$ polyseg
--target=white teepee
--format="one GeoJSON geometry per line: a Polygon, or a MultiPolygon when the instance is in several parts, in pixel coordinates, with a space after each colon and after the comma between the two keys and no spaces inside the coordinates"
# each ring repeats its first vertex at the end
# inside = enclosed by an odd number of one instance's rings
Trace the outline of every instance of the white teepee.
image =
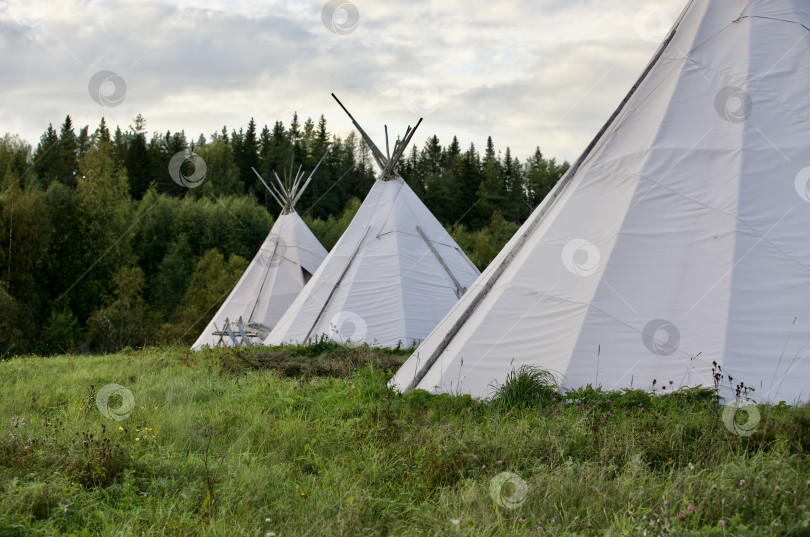
{"type": "Polygon", "coordinates": [[[567,388],[597,383],[607,389],[660,387],[713,386],[713,361],[722,368],[725,397],[740,382],[755,389],[752,397],[759,401],[808,400],[810,392],[810,162],[810,3],[787,0],[692,0],[632,90],[590,146],[433,333],[420,346],[391,381],[397,388],[460,392],[484,397],[512,370],[528,364],[555,372],[567,388]]]}
{"type": "Polygon", "coordinates": [[[228,297],[191,348],[197,350],[204,346],[231,345],[246,345],[260,343],[275,325],[327,256],[327,252],[294,209],[296,203],[311,180],[320,162],[302,185],[303,176],[300,167],[295,177],[285,183],[274,173],[277,185],[269,184],[254,170],[256,174],[274,198],[282,206],[282,211],[258,252],[228,297]]]}
{"type": "Polygon", "coordinates": [[[379,150],[352,118],[355,125],[366,140],[382,172],[345,232],[313,277],[264,342],[271,345],[311,341],[325,335],[341,342],[366,343],[382,346],[411,345],[426,337],[480,273],[396,171],[396,165],[418,126],[408,130],[403,140],[395,146],[390,158],[379,150]]]}

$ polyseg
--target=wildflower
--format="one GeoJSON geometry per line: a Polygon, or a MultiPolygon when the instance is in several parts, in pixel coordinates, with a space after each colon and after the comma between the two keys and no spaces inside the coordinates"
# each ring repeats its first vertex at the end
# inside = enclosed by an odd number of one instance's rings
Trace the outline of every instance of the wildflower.
{"type": "Polygon", "coordinates": [[[559,413],[559,409],[555,409],[553,412],[553,414],[559,413]]]}
{"type": "Polygon", "coordinates": [[[717,489],[717,485],[715,484],[714,483],[711,487],[712,492],[713,491],[717,489]]]}
{"type": "Polygon", "coordinates": [[[503,463],[503,461],[502,460],[498,460],[497,463],[497,464],[502,465],[503,463]]]}
{"type": "Polygon", "coordinates": [[[719,525],[723,528],[725,529],[726,525],[726,521],[722,519],[719,521],[719,525]]]}
{"type": "Polygon", "coordinates": [[[119,426],[118,429],[119,431],[123,431],[124,430],[122,426],[119,426]]]}
{"type": "Polygon", "coordinates": [[[523,517],[519,517],[518,522],[523,522],[524,520],[524,518],[523,517]]]}
{"type": "Polygon", "coordinates": [[[139,442],[140,440],[139,436],[138,438],[137,436],[135,439],[136,442],[139,442]]]}
{"type": "Polygon", "coordinates": [[[556,397],[552,397],[551,401],[554,402],[558,401],[557,400],[557,398],[556,397]]]}
{"type": "Polygon", "coordinates": [[[695,511],[695,507],[694,505],[690,503],[687,508],[690,512],[694,512],[695,511]]]}
{"type": "Polygon", "coordinates": [[[746,480],[745,479],[741,479],[739,483],[741,485],[739,486],[744,486],[746,484],[746,480]]]}
{"type": "Polygon", "coordinates": [[[267,523],[271,523],[271,517],[270,519],[269,517],[265,519],[266,524],[267,523]]]}
{"type": "Polygon", "coordinates": [[[551,524],[552,522],[552,524],[556,522],[556,519],[554,518],[552,518],[550,522],[551,524]]]}
{"type": "Polygon", "coordinates": [[[610,414],[609,412],[609,417],[613,417],[614,416],[612,412],[610,414]]]}
{"type": "Polygon", "coordinates": [[[478,456],[476,455],[473,456],[474,461],[478,461],[478,456]]]}
{"type": "Polygon", "coordinates": [[[634,502],[633,498],[629,498],[629,503],[634,503],[634,502]]]}
{"type": "Polygon", "coordinates": [[[543,529],[544,528],[540,525],[537,526],[537,531],[542,531],[543,529]]]}
{"type": "Polygon", "coordinates": [[[612,404],[612,400],[608,399],[607,402],[608,404],[612,404]]]}
{"type": "Polygon", "coordinates": [[[667,499],[666,501],[665,499],[664,504],[665,507],[670,505],[670,503],[667,499]]]}
{"type": "Polygon", "coordinates": [[[679,520],[684,520],[685,518],[685,512],[682,510],[680,510],[678,516],[679,520]]]}
{"type": "Polygon", "coordinates": [[[774,489],[776,493],[780,492],[781,488],[777,485],[774,489]]]}
{"type": "Polygon", "coordinates": [[[459,525],[460,523],[460,519],[451,519],[450,522],[454,525],[459,525]]]}
{"type": "Polygon", "coordinates": [[[486,465],[482,465],[481,467],[481,471],[482,470],[486,469],[486,465]]]}

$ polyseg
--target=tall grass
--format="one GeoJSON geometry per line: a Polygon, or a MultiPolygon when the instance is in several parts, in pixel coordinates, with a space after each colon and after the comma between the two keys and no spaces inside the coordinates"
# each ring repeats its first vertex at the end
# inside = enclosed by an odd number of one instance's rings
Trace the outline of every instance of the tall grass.
{"type": "Polygon", "coordinates": [[[537,370],[517,371],[491,401],[417,391],[400,396],[385,384],[407,353],[324,345],[320,348],[232,349],[193,353],[180,349],[157,349],[107,356],[25,357],[0,363],[0,535],[24,535],[524,535],[810,535],[810,407],[758,406],[762,421],[750,437],[731,433],[722,422],[721,409],[706,390],[685,390],[658,397],[642,391],[606,392],[593,388],[555,393],[551,377],[537,370]],[[94,396],[108,383],[118,383],[132,392],[136,406],[123,421],[108,420],[98,409],[94,396]],[[507,470],[526,482],[525,496],[510,509],[500,506],[489,492],[494,478],[507,470]],[[99,444],[85,448],[90,436],[99,444]]]}

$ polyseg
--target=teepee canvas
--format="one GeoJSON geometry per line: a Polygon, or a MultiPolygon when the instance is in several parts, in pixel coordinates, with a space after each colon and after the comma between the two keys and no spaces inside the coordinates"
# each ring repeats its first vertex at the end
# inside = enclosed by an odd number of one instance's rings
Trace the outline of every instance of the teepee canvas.
{"type": "Polygon", "coordinates": [[[264,343],[272,345],[307,342],[326,336],[340,342],[367,343],[380,346],[411,345],[426,337],[480,273],[446,231],[396,171],[396,165],[419,124],[409,130],[390,155],[381,152],[352,118],[355,125],[366,140],[382,172],[347,229],[308,284],[293,303],[264,343]]]}
{"type": "Polygon", "coordinates": [[[296,203],[317,169],[320,163],[303,183],[304,176],[300,168],[294,178],[284,182],[275,174],[276,184],[266,182],[254,171],[277,202],[281,205],[282,211],[256,255],[230,294],[192,347],[196,350],[204,346],[260,344],[316,271],[328,253],[294,209],[296,203]]]}
{"type": "Polygon", "coordinates": [[[437,392],[459,392],[487,397],[509,372],[527,364],[554,372],[565,386],[601,385],[604,389],[666,387],[713,385],[714,363],[722,369],[722,394],[729,397],[740,382],[755,390],[751,396],[757,401],[808,400],[810,388],[810,158],[810,4],[787,0],[692,0],[688,5],[640,78],[597,137],[466,294],[396,374],[391,384],[404,391],[416,388],[437,392]]]}

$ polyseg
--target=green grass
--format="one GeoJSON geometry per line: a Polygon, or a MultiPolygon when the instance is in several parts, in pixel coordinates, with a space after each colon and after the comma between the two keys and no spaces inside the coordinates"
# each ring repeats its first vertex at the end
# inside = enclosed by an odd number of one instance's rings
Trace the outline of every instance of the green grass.
{"type": "MultiPolygon", "coordinates": [[[[338,535],[443,536],[466,535],[810,535],[810,407],[759,406],[762,421],[750,437],[731,434],[710,391],[693,389],[654,397],[640,390],[608,393],[591,389],[556,393],[543,372],[527,370],[514,374],[490,403],[463,396],[392,393],[385,384],[408,352],[344,347],[322,342],[318,346],[271,349],[232,349],[191,353],[178,349],[154,349],[107,356],[20,357],[0,363],[0,536],[25,535],[338,535]],[[112,382],[126,387],[134,396],[133,412],[121,422],[105,417],[95,403],[99,389],[112,382]],[[508,482],[493,498],[491,480],[507,470],[526,482],[525,498],[517,481],[508,482]],[[514,509],[499,506],[495,498],[514,500],[514,509]]],[[[117,394],[109,400],[112,410],[124,401],[117,394]]]]}

